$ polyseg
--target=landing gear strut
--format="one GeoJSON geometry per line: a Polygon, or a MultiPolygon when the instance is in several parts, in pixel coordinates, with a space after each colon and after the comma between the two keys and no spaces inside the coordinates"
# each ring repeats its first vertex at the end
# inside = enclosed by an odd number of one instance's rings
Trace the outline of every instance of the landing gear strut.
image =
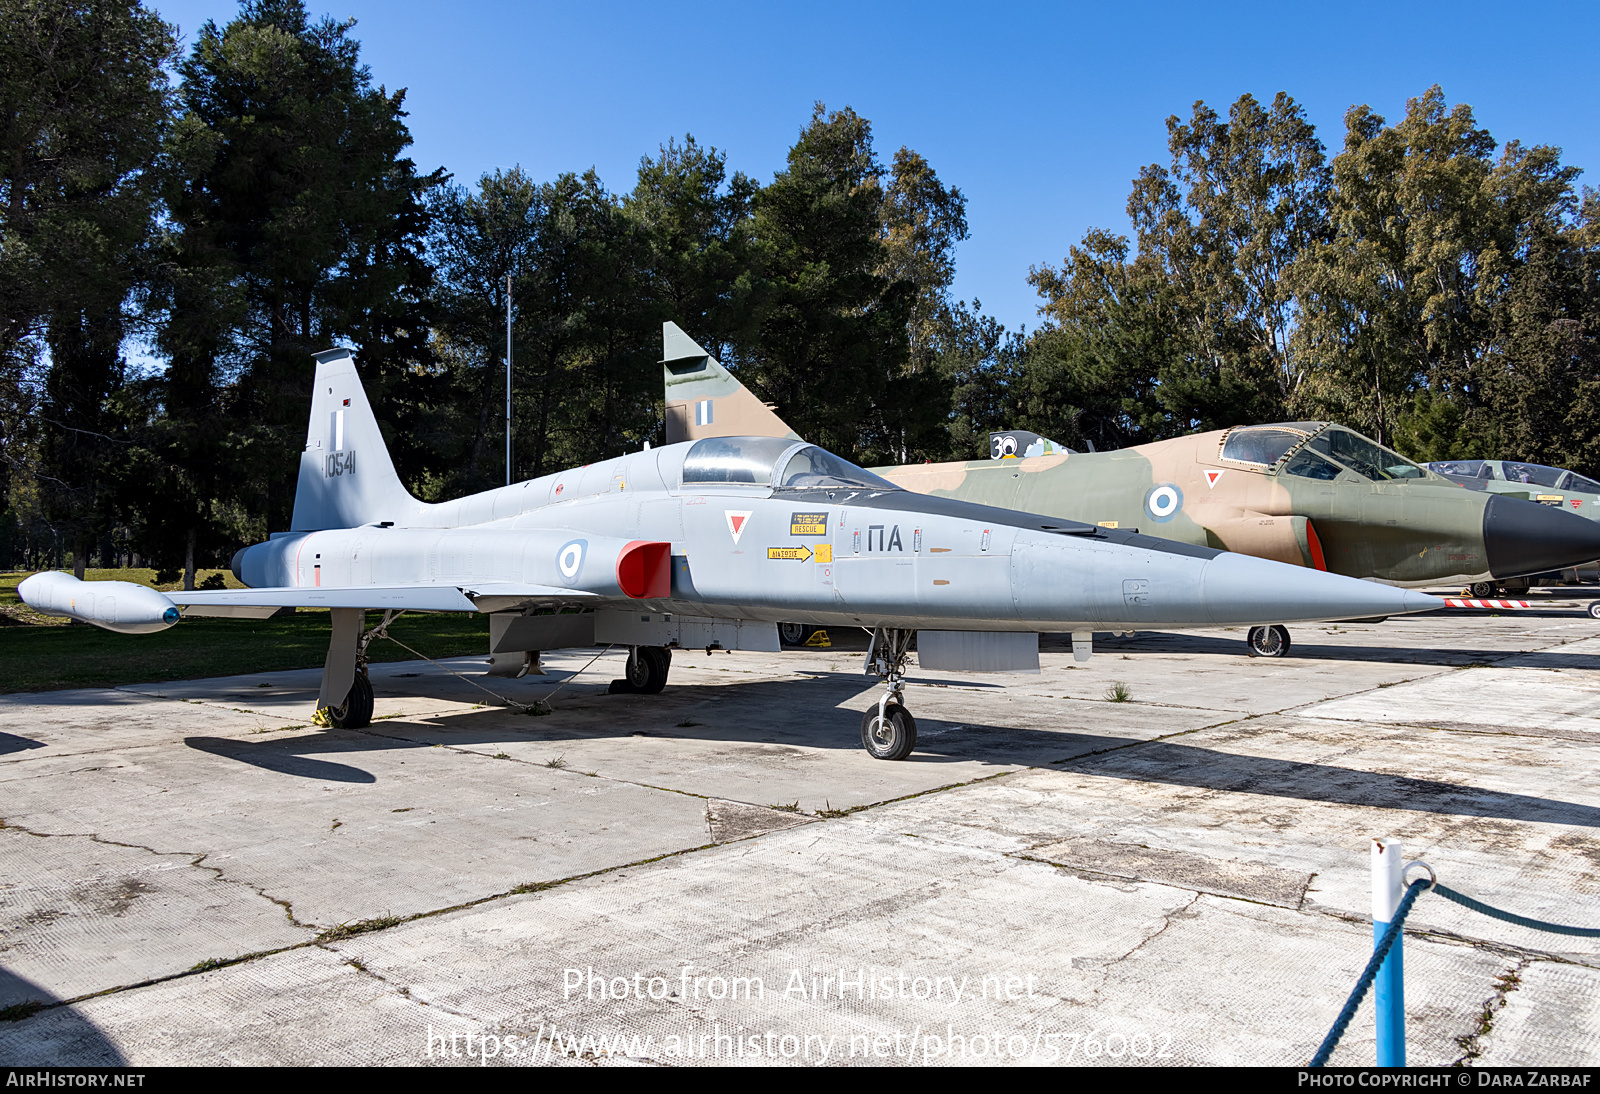
{"type": "Polygon", "coordinates": [[[1279,625],[1250,628],[1247,637],[1248,654],[1253,657],[1285,657],[1290,649],[1291,641],[1287,629],[1279,625]]]}
{"type": "Polygon", "coordinates": [[[877,627],[867,654],[865,671],[884,680],[887,689],[878,702],[863,715],[861,733],[863,747],[874,759],[899,760],[909,756],[916,744],[916,721],[903,704],[904,670],[914,631],[877,627]]]}

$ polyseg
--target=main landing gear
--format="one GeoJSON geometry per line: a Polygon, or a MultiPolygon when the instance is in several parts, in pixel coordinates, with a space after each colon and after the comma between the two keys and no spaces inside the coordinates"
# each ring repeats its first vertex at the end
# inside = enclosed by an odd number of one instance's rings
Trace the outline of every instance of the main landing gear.
{"type": "Polygon", "coordinates": [[[882,679],[887,687],[879,701],[863,715],[861,733],[863,747],[874,759],[899,760],[909,756],[916,744],[916,722],[902,702],[904,686],[904,670],[915,631],[876,628],[867,654],[865,671],[882,679]]]}
{"type": "Polygon", "coordinates": [[[338,729],[358,729],[370,726],[374,711],[375,698],[368,671],[367,648],[372,640],[382,634],[399,612],[387,611],[378,625],[364,630],[365,612],[358,609],[335,608],[330,611],[332,630],[317,707],[313,719],[316,724],[338,729]]]}
{"type": "Polygon", "coordinates": [[[783,645],[794,647],[804,646],[806,642],[815,632],[818,628],[803,624],[784,622],[778,624],[779,636],[783,645]]]}
{"type": "Polygon", "coordinates": [[[1247,646],[1249,655],[1253,657],[1285,657],[1290,649],[1291,642],[1288,630],[1280,625],[1252,627],[1247,636],[1247,646]]]}
{"type": "Polygon", "coordinates": [[[654,694],[662,691],[667,681],[671,660],[671,651],[663,647],[636,646],[630,649],[623,678],[611,682],[609,691],[613,694],[654,694]]]}

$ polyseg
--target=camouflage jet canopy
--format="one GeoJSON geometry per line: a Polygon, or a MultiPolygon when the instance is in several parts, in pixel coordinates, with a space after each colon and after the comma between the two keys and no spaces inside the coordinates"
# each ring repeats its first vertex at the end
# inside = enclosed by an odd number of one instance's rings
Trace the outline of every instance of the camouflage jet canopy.
{"type": "MultiPolygon", "coordinates": [[[[185,615],[264,616],[283,606],[330,608],[332,633],[319,704],[335,726],[364,726],[373,713],[364,649],[396,611],[475,611],[489,614],[491,674],[514,677],[538,670],[541,651],[599,644],[630,649],[623,690],[658,692],[666,683],[673,649],[777,650],[777,621],[860,626],[874,633],[865,668],[888,685],[862,721],[862,743],[874,757],[901,759],[915,743],[915,722],[903,705],[903,669],[914,637],[923,671],[1037,671],[1039,631],[1070,631],[1076,655],[1087,659],[1093,630],[1272,624],[1288,620],[1344,619],[1432,609],[1440,603],[1429,596],[1116,529],[908,492],[813,445],[792,437],[718,435],[631,454],[436,505],[419,502],[399,482],[348,351],[319,355],[308,432],[301,462],[291,530],[238,552],[233,569],[248,589],[171,593],[120,582],[82,582],[65,573],[36,574],[18,586],[29,605],[121,631],[159,631],[185,615]],[[387,610],[377,628],[365,629],[366,609],[387,610]]],[[[732,391],[736,412],[758,417],[765,407],[732,391]]]]}
{"type": "MultiPolygon", "coordinates": [[[[1282,423],[1209,432],[1107,453],[1066,452],[1011,459],[1051,443],[1033,434],[996,435],[990,460],[876,468],[891,483],[919,493],[1048,515],[1272,560],[1407,587],[1490,581],[1569,567],[1600,557],[1600,524],[1502,494],[1473,493],[1343,426],[1321,421],[1282,423]]],[[[710,435],[718,428],[768,429],[792,436],[787,426],[697,345],[696,365],[667,364],[668,442],[710,435]]],[[[668,323],[667,343],[680,345],[687,337],[668,323]]],[[[679,362],[692,355],[680,347],[679,362]]]]}

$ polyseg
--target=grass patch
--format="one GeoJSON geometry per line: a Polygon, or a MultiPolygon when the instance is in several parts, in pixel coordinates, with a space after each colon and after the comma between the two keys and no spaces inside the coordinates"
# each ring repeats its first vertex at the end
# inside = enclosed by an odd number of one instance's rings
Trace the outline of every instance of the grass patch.
{"type": "Polygon", "coordinates": [[[404,918],[397,916],[385,916],[336,926],[320,934],[314,941],[318,943],[333,942],[364,933],[390,928],[404,922],[404,918]]]}
{"type": "MultiPolygon", "coordinates": [[[[0,574],[0,693],[124,685],[320,667],[325,659],[329,633],[327,611],[302,609],[286,616],[263,620],[191,618],[155,635],[125,635],[35,614],[18,600],[15,586],[27,573],[0,574]]],[[[488,649],[488,618],[480,614],[428,613],[402,616],[389,627],[399,641],[433,658],[483,654],[488,649]]],[[[414,657],[395,643],[377,639],[367,649],[372,662],[410,661],[414,657]]],[[[85,576],[99,580],[131,580],[149,584],[153,570],[89,570],[85,576]]]]}
{"type": "Polygon", "coordinates": [[[45,1003],[35,1000],[30,1000],[8,1006],[0,1009],[0,1022],[8,1022],[21,1021],[44,1009],[45,1003]]]}
{"type": "Polygon", "coordinates": [[[544,891],[562,885],[563,881],[546,881],[544,882],[533,882],[520,884],[509,891],[513,894],[524,894],[544,891]]]}
{"type": "Polygon", "coordinates": [[[1115,681],[1105,690],[1104,697],[1108,702],[1129,702],[1132,696],[1131,690],[1125,682],[1115,681]]]}
{"type": "Polygon", "coordinates": [[[798,800],[788,804],[774,804],[768,807],[774,810],[781,812],[796,813],[800,812],[798,800]]]}
{"type": "Polygon", "coordinates": [[[544,765],[549,768],[556,769],[562,769],[568,766],[563,755],[547,760],[544,765]]]}
{"type": "Polygon", "coordinates": [[[216,958],[211,958],[199,962],[190,968],[189,972],[198,973],[220,968],[232,963],[226,959],[216,958]]]}

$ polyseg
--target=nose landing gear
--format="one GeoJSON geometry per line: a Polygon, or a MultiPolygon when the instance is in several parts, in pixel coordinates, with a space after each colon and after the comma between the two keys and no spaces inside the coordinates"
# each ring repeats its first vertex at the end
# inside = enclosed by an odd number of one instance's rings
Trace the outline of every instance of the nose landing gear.
{"type": "Polygon", "coordinates": [[[876,628],[868,651],[864,667],[866,674],[875,675],[885,682],[886,688],[878,703],[863,715],[861,733],[863,747],[874,759],[899,760],[911,755],[916,743],[916,721],[903,704],[904,670],[914,635],[914,631],[885,628],[876,628]]]}

